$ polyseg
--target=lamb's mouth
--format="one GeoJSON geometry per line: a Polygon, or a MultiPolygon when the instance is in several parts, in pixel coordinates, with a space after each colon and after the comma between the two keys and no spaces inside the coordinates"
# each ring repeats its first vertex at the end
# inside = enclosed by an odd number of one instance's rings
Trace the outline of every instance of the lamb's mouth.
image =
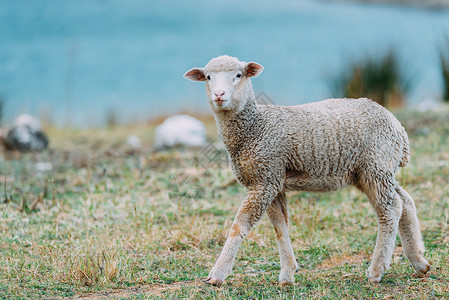
{"type": "Polygon", "coordinates": [[[228,101],[229,100],[217,99],[213,101],[218,104],[217,105],[221,106],[222,104],[228,101]]]}

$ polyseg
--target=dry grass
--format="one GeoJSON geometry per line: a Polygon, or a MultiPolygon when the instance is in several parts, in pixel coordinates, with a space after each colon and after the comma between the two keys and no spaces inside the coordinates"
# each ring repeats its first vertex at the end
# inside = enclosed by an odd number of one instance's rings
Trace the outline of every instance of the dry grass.
{"type": "MultiPolygon", "coordinates": [[[[434,264],[428,276],[418,278],[400,251],[399,239],[392,266],[380,284],[369,284],[364,276],[375,243],[376,223],[374,212],[365,197],[353,188],[329,194],[291,193],[289,197],[292,244],[300,266],[294,286],[282,290],[277,285],[279,262],[274,232],[266,216],[253,229],[238,254],[233,274],[220,289],[201,284],[201,278],[206,276],[222,248],[233,217],[245,195],[245,189],[237,185],[227,185],[233,176],[229,167],[222,161],[213,160],[210,152],[200,150],[151,153],[154,125],[119,127],[108,130],[82,131],[51,129],[52,149],[40,154],[0,154],[0,180],[6,187],[6,197],[2,192],[0,208],[0,298],[45,298],[74,296],[85,298],[218,298],[345,298],[420,299],[449,297],[449,123],[449,108],[428,115],[408,112],[397,113],[411,134],[412,163],[398,174],[398,179],[416,200],[427,250],[426,255],[434,264]],[[129,134],[137,134],[144,143],[144,151],[132,151],[123,142],[129,134]],[[51,162],[52,170],[37,171],[37,162],[51,162]]],[[[215,138],[215,124],[208,120],[208,134],[215,138]]]]}

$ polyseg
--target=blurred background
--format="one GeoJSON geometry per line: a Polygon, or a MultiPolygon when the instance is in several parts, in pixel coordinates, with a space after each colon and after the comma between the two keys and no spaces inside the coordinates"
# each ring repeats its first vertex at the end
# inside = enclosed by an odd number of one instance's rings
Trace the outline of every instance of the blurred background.
{"type": "Polygon", "coordinates": [[[193,67],[205,65],[211,58],[224,54],[235,56],[244,61],[256,61],[265,67],[264,73],[252,82],[256,93],[264,92],[275,104],[292,105],[340,96],[369,96],[393,106],[426,107],[447,98],[442,66],[449,51],[447,39],[449,32],[449,5],[445,6],[445,1],[421,2],[421,6],[392,3],[377,3],[303,0],[287,1],[250,0],[190,1],[173,0],[155,1],[82,0],[74,1],[45,0],[39,1],[14,1],[0,0],[0,101],[3,123],[11,122],[20,113],[29,113],[48,123],[59,126],[80,127],[104,126],[107,122],[130,123],[184,111],[209,112],[203,84],[189,82],[182,77],[185,71],[193,67]]]}
{"type": "Polygon", "coordinates": [[[38,0],[0,0],[0,299],[129,298],[258,299],[299,298],[355,299],[449,299],[449,0],[294,0],[38,0]],[[376,239],[377,218],[365,196],[354,188],[331,193],[289,192],[290,214],[289,230],[299,269],[294,288],[278,289],[279,257],[273,229],[267,216],[248,234],[235,261],[234,273],[222,289],[214,289],[202,284],[225,242],[234,217],[247,192],[236,180],[208,104],[203,83],[190,82],[182,77],[189,68],[205,66],[210,59],[225,54],[264,65],[264,72],[252,82],[258,102],[285,105],[301,104],[331,97],[368,97],[391,109],[406,130],[410,140],[411,164],[397,173],[397,180],[415,199],[427,256],[433,263],[430,276],[416,276],[399,246],[395,248],[392,267],[378,286],[364,280],[376,239]]]}

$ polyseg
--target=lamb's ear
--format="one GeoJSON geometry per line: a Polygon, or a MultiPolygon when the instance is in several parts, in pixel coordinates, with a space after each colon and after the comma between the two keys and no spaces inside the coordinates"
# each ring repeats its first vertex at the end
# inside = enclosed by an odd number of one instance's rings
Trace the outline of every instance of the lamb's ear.
{"type": "Polygon", "coordinates": [[[263,70],[263,68],[260,64],[253,62],[248,62],[245,67],[246,75],[248,77],[255,77],[259,75],[263,70]]]}
{"type": "Polygon", "coordinates": [[[204,70],[201,68],[195,68],[191,69],[184,74],[184,78],[194,81],[205,81],[206,79],[204,74],[204,70]]]}

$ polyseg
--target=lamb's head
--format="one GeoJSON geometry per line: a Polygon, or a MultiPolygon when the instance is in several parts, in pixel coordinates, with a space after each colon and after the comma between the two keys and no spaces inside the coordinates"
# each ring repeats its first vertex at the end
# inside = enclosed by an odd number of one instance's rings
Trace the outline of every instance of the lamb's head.
{"type": "Polygon", "coordinates": [[[206,91],[210,105],[213,111],[228,110],[233,110],[237,112],[243,108],[247,101],[255,101],[250,78],[259,75],[263,69],[262,65],[252,62],[241,62],[236,58],[224,55],[213,59],[203,68],[194,68],[185,73],[184,77],[193,81],[206,81],[206,91]]]}

